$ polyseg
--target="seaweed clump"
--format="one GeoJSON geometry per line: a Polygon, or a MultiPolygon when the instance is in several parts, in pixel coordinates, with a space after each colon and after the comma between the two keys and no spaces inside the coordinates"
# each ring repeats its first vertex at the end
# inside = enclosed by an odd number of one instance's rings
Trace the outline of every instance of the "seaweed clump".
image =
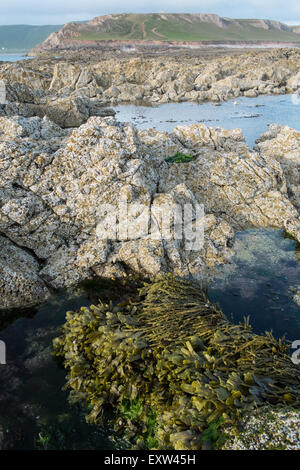
{"type": "Polygon", "coordinates": [[[100,303],[89,308],[81,308],[79,312],[68,312],[61,336],[53,341],[55,354],[62,357],[68,372],[66,387],[71,388],[70,399],[72,403],[81,400],[89,407],[88,422],[101,424],[110,416],[116,433],[126,437],[126,441],[135,448],[182,449],[194,450],[218,445],[218,432],[222,425],[233,424],[245,413],[267,404],[273,407],[300,406],[300,386],[299,367],[293,363],[287,353],[289,346],[282,340],[277,341],[270,332],[260,336],[253,333],[248,322],[236,325],[229,322],[221,311],[209,301],[205,292],[194,283],[168,275],[162,275],[142,287],[135,298],[118,305],[100,303]]]}
{"type": "Polygon", "coordinates": [[[184,154],[178,151],[172,156],[170,156],[165,159],[166,162],[169,163],[186,163],[194,160],[194,156],[190,154],[184,154]]]}

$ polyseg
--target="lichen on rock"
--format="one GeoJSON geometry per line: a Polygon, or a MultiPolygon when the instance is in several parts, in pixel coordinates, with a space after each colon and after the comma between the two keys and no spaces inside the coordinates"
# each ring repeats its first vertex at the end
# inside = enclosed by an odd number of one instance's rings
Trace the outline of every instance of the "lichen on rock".
{"type": "Polygon", "coordinates": [[[224,446],[224,450],[300,450],[300,411],[287,406],[281,409],[276,410],[266,406],[254,412],[250,415],[244,416],[237,427],[233,428],[228,427],[225,431],[224,436],[226,440],[224,446]]]}
{"type": "MultiPolygon", "coordinates": [[[[240,130],[213,129],[202,124],[175,127],[172,133],[159,132],[152,129],[140,130],[128,123],[119,123],[113,118],[91,117],[86,123],[75,129],[62,129],[47,118],[1,117],[0,122],[0,232],[20,248],[30,250],[39,262],[39,277],[51,288],[65,288],[95,276],[123,276],[134,272],[147,276],[154,276],[162,272],[170,272],[185,277],[192,276],[198,279],[211,277],[215,266],[228,262],[233,254],[232,247],[235,231],[253,227],[272,227],[286,230],[300,241],[300,228],[297,201],[288,190],[295,183],[290,173],[285,171],[280,162],[264,149],[256,153],[247,146],[240,130]],[[205,212],[203,221],[204,244],[196,250],[187,249],[187,238],[183,232],[181,239],[175,238],[175,223],[170,224],[170,239],[164,239],[162,221],[155,221],[157,233],[155,240],[148,232],[133,232],[122,238],[100,236],[97,229],[105,222],[99,210],[104,205],[111,205],[117,210],[121,197],[126,197],[129,205],[142,205],[148,212],[188,205],[195,211],[197,206],[202,206],[205,212]],[[165,159],[177,153],[190,156],[189,161],[168,163],[165,159]]],[[[132,215],[134,221],[140,214],[132,215]]]]}

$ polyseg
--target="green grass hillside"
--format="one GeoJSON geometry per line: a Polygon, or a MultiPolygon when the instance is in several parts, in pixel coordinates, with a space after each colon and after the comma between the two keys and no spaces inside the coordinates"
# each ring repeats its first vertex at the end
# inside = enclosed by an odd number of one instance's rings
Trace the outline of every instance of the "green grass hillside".
{"type": "Polygon", "coordinates": [[[13,52],[20,52],[27,51],[33,47],[38,43],[42,42],[48,37],[50,33],[57,31],[61,29],[62,25],[48,25],[44,26],[22,25],[12,25],[6,26],[2,25],[4,26],[0,26],[0,53],[13,52]]]}
{"type": "Polygon", "coordinates": [[[110,15],[96,18],[87,24],[78,26],[73,24],[69,26],[79,34],[76,39],[94,41],[114,39],[121,40],[150,40],[173,41],[251,41],[276,41],[291,42],[300,41],[300,35],[286,25],[276,22],[261,20],[234,20],[226,18],[221,18],[216,15],[186,14],[123,14],[121,15],[110,15]]]}

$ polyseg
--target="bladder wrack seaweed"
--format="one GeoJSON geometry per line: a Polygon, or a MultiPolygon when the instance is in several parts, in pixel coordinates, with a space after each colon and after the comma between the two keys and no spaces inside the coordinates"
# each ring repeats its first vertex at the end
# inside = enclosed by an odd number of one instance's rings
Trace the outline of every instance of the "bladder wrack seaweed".
{"type": "Polygon", "coordinates": [[[201,449],[209,436],[213,436],[214,444],[217,439],[217,430],[223,425],[232,424],[245,413],[267,404],[272,408],[300,405],[300,379],[298,366],[292,363],[287,353],[289,346],[282,340],[277,341],[270,332],[260,336],[253,333],[248,323],[235,325],[229,322],[221,311],[210,303],[204,290],[194,283],[168,275],[163,275],[144,285],[134,300],[114,306],[112,302],[84,308],[77,312],[68,312],[66,322],[62,329],[62,335],[54,340],[55,354],[63,357],[68,373],[67,387],[71,388],[70,398],[71,402],[82,400],[89,406],[88,421],[101,424],[106,416],[106,410],[113,409],[114,415],[113,420],[115,431],[126,436],[133,446],[163,449],[201,449]]]}

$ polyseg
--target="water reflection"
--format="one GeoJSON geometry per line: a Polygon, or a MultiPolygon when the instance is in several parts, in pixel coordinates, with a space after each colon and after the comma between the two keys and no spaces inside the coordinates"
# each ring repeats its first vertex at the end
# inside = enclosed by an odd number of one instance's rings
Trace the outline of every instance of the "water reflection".
{"type": "Polygon", "coordinates": [[[277,338],[284,336],[288,339],[292,340],[300,338],[300,309],[292,300],[293,295],[291,288],[300,284],[300,247],[298,243],[286,237],[283,231],[271,230],[252,229],[237,234],[235,246],[236,253],[230,264],[220,267],[216,276],[209,286],[210,297],[214,302],[218,302],[227,316],[235,321],[243,321],[243,317],[250,315],[250,322],[255,332],[260,333],[271,329],[277,338]]]}
{"type": "Polygon", "coordinates": [[[275,123],[289,126],[300,131],[300,123],[299,102],[295,103],[292,95],[273,95],[254,98],[238,97],[235,102],[232,100],[225,102],[218,106],[209,102],[200,104],[191,102],[175,103],[169,103],[157,106],[120,105],[113,108],[117,111],[116,118],[122,122],[131,122],[141,129],[154,128],[160,131],[164,131],[171,132],[176,125],[190,125],[194,123],[203,123],[212,127],[223,127],[227,129],[241,128],[244,135],[249,146],[253,147],[256,139],[268,130],[268,124],[275,123]]]}

